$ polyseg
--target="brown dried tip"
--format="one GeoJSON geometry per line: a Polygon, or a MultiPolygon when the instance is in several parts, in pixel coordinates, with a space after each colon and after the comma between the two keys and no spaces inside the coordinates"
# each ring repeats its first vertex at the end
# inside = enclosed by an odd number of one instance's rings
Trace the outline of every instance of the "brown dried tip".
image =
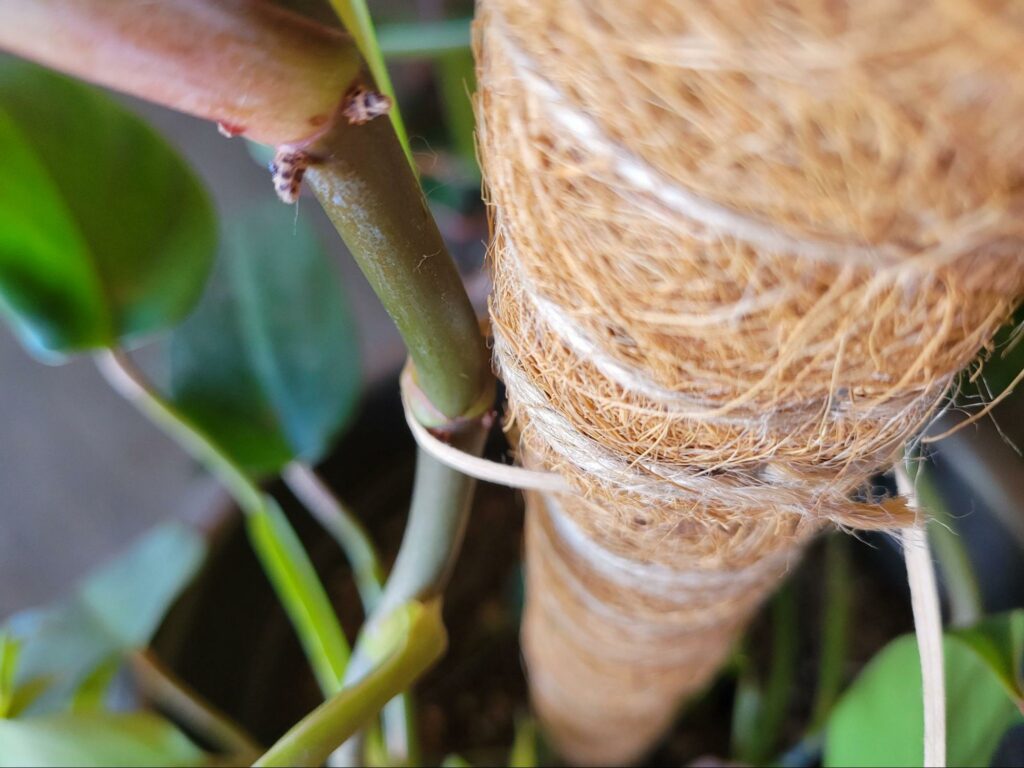
{"type": "Polygon", "coordinates": [[[384,94],[367,88],[361,84],[354,84],[346,93],[342,101],[341,114],[353,125],[362,125],[377,117],[388,114],[392,104],[390,98],[384,94]]]}
{"type": "Polygon", "coordinates": [[[311,163],[311,156],[302,150],[282,147],[278,149],[273,161],[268,166],[271,173],[275,191],[281,201],[287,204],[294,204],[298,199],[301,189],[302,180],[306,170],[311,163]]]}

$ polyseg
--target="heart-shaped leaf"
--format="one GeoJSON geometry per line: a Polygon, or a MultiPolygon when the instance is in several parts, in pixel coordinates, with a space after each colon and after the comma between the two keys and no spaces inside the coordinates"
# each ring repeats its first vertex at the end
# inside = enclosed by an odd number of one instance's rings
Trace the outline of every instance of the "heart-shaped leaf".
{"type": "Polygon", "coordinates": [[[24,612],[11,617],[7,623],[7,630],[20,644],[15,680],[15,699],[21,689],[46,687],[32,706],[33,713],[66,708],[81,685],[90,684],[93,673],[127,651],[147,644],[173,601],[197,572],[205,553],[205,542],[200,534],[178,522],[159,527],[147,535],[126,553],[88,577],[72,596],[53,606],[24,612]]]}
{"type": "Polygon", "coordinates": [[[0,310],[9,317],[27,347],[45,358],[104,346],[172,325],[188,312],[201,292],[216,245],[215,220],[208,197],[195,175],[162,138],[100,91],[23,62],[0,59],[0,310]]]}
{"type": "Polygon", "coordinates": [[[204,753],[168,721],[149,713],[98,713],[58,714],[12,720],[0,720],[0,767],[17,766],[196,766],[207,763],[204,753]]]}
{"type": "Polygon", "coordinates": [[[294,219],[294,209],[273,202],[233,221],[226,227],[225,244],[214,276],[195,313],[170,335],[170,398],[244,468],[255,475],[276,471],[296,456],[312,462],[321,457],[350,418],[358,398],[361,378],[358,343],[337,270],[304,221],[294,219]]]}
{"type": "MultiPolygon", "coordinates": [[[[826,738],[824,764],[828,766],[921,766],[923,759],[923,711],[920,664],[916,640],[913,636],[903,636],[893,641],[875,657],[841,699],[830,718],[826,738]]],[[[944,641],[947,708],[948,764],[962,766],[987,766],[1007,728],[1024,720],[991,665],[967,643],[947,634],[944,641]]]]}
{"type": "Polygon", "coordinates": [[[957,640],[967,645],[982,659],[1004,687],[1007,694],[1017,702],[1018,707],[1024,708],[1024,688],[1022,688],[1022,662],[1024,662],[1024,610],[1016,610],[987,618],[974,626],[953,631],[951,635],[957,640]]]}

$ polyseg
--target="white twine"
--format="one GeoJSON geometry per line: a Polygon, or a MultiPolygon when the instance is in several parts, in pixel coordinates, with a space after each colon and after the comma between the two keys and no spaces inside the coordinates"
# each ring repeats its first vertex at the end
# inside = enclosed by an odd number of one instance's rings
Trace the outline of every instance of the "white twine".
{"type": "Polygon", "coordinates": [[[470,477],[480,480],[517,489],[538,491],[552,493],[564,493],[572,491],[570,485],[558,474],[549,472],[537,471],[487,460],[459,450],[437,438],[417,420],[403,396],[404,415],[414,438],[421,448],[442,463],[470,477]]]}
{"type": "MultiPolygon", "coordinates": [[[[926,532],[923,526],[915,526],[901,531],[922,674],[922,690],[924,714],[924,766],[942,768],[946,766],[946,715],[943,638],[939,601],[931,555],[926,532]]],[[[915,489],[903,466],[898,465],[895,470],[898,489],[912,508],[918,507],[915,489]]]]}

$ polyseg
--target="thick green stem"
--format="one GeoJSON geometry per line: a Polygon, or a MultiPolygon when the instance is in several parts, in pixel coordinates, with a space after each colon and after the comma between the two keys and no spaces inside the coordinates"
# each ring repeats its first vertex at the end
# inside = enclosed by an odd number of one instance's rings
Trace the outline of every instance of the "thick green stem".
{"type": "Polygon", "coordinates": [[[377,119],[363,125],[350,125],[342,121],[309,151],[324,159],[312,166],[305,177],[403,337],[414,366],[417,385],[438,414],[417,413],[428,426],[440,426],[446,419],[478,417],[492,406],[494,387],[487,350],[473,309],[453,261],[448,252],[389,121],[377,119]]]}
{"type": "Polygon", "coordinates": [[[374,670],[358,684],[331,698],[307,716],[282,737],[255,765],[270,766],[321,765],[335,749],[376,715],[384,704],[419,678],[443,653],[446,643],[446,636],[440,613],[440,600],[424,604],[414,602],[401,607],[392,613],[389,621],[378,624],[369,649],[374,670]]]}
{"type": "MultiPolygon", "coordinates": [[[[364,636],[373,636],[375,623],[386,619],[395,609],[411,600],[425,601],[440,595],[446,585],[459,550],[467,522],[475,484],[474,480],[451,469],[421,450],[418,455],[412,505],[401,549],[379,605],[360,636],[345,676],[346,685],[356,683],[372,668],[372,660],[366,650],[364,636]]],[[[453,442],[464,450],[479,454],[487,432],[476,422],[471,422],[472,428],[464,430],[453,442]]]]}

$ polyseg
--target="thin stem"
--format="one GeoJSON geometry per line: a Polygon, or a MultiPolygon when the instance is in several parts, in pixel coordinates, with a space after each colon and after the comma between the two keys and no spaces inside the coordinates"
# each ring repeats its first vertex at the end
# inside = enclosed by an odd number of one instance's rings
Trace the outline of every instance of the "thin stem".
{"type": "Polygon", "coordinates": [[[825,581],[822,608],[821,642],[818,679],[812,718],[809,730],[812,735],[823,729],[833,706],[842,688],[849,635],[849,623],[852,592],[850,585],[850,558],[848,542],[844,534],[837,533],[830,536],[825,543],[825,581]]]}
{"type": "Polygon", "coordinates": [[[381,597],[384,573],[369,535],[355,516],[332,492],[312,468],[300,462],[291,462],[282,473],[282,477],[295,496],[312,514],[341,547],[352,568],[353,575],[367,616],[372,613],[381,597]]]}
{"type": "Polygon", "coordinates": [[[140,650],[130,656],[130,665],[133,676],[144,697],[156,707],[213,745],[219,748],[236,763],[250,763],[264,751],[240,726],[177,676],[150,650],[140,650]]]}
{"type": "MultiPolygon", "coordinates": [[[[300,462],[291,462],[281,475],[294,494],[341,546],[352,567],[354,577],[367,616],[372,616],[383,592],[384,575],[371,539],[356,517],[333,493],[312,468],[300,462]]],[[[415,707],[411,692],[405,692],[384,707],[383,716],[386,749],[391,761],[415,764],[418,745],[415,736],[415,707]]]]}
{"type": "Polygon", "coordinates": [[[446,643],[446,636],[440,613],[440,602],[435,600],[427,604],[413,603],[401,607],[392,614],[392,620],[378,624],[372,643],[373,671],[353,687],[347,688],[321,705],[285,734],[255,765],[262,766],[321,765],[338,746],[361,728],[378,713],[384,704],[419,678],[443,653],[446,643]]]}
{"type": "Polygon", "coordinates": [[[751,718],[734,741],[738,760],[754,765],[764,764],[775,747],[787,713],[792,694],[797,658],[797,606],[793,584],[785,584],[772,600],[771,608],[772,624],[772,651],[769,675],[763,695],[757,695],[756,690],[747,689],[743,694],[747,700],[744,706],[754,709],[743,714],[751,718]]]}
{"type": "Polygon", "coordinates": [[[325,695],[331,695],[338,690],[348,662],[348,644],[327,597],[301,544],[281,511],[218,445],[154,390],[128,356],[118,351],[108,350],[97,354],[95,362],[112,387],[160,427],[188,453],[202,463],[220,479],[246,516],[247,531],[254,550],[292,623],[325,695]]]}
{"type": "Polygon", "coordinates": [[[154,390],[128,355],[118,350],[105,350],[97,353],[95,359],[97,367],[111,386],[125,399],[133,405],[159,427],[188,453],[213,473],[245,512],[257,511],[263,508],[263,493],[235,462],[198,428],[154,390]]]}

